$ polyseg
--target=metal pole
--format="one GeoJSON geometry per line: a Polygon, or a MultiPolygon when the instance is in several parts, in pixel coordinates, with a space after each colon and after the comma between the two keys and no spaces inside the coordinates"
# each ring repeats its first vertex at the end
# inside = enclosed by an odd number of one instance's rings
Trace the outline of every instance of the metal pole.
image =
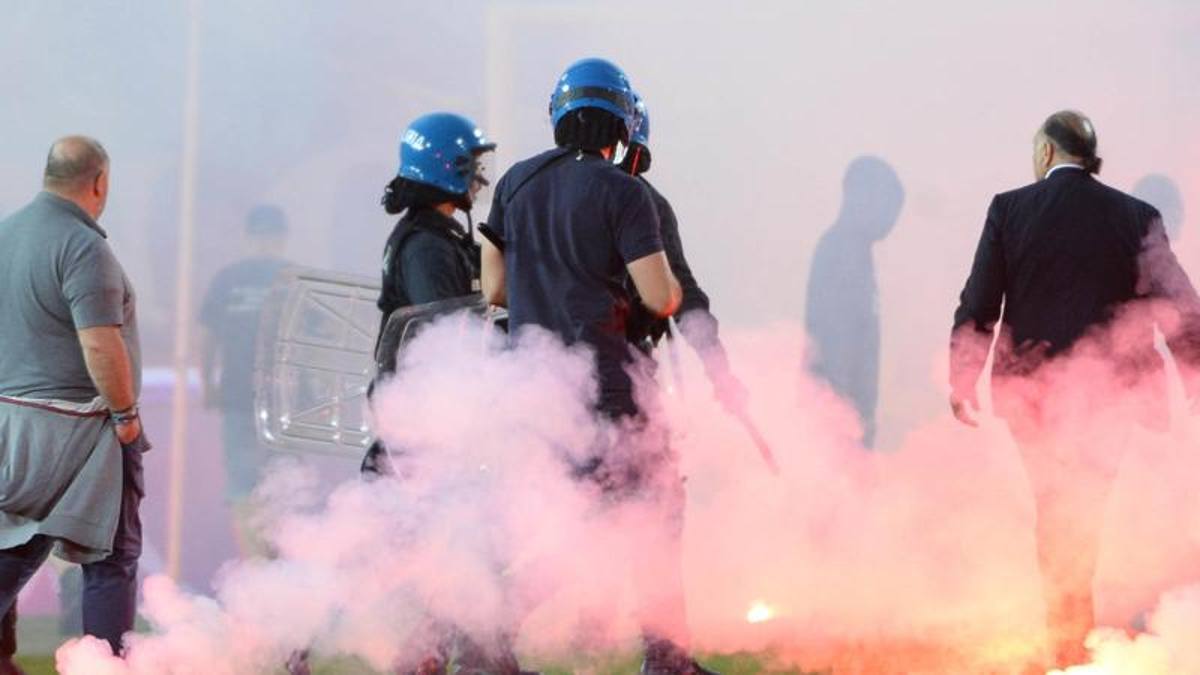
{"type": "Polygon", "coordinates": [[[198,93],[199,19],[201,0],[189,0],[187,7],[187,47],[183,111],[179,225],[177,260],[173,364],[172,420],[169,459],[169,490],[166,555],[168,575],[177,580],[180,575],[182,559],[182,535],[187,431],[188,427],[189,338],[192,320],[191,293],[198,129],[198,93]]]}

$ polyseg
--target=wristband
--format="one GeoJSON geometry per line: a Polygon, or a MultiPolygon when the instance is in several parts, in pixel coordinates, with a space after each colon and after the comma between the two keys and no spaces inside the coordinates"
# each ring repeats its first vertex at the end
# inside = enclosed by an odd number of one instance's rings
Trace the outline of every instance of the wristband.
{"type": "Polygon", "coordinates": [[[132,406],[124,411],[110,413],[110,420],[116,425],[124,425],[129,424],[139,419],[139,412],[136,406],[132,406]]]}

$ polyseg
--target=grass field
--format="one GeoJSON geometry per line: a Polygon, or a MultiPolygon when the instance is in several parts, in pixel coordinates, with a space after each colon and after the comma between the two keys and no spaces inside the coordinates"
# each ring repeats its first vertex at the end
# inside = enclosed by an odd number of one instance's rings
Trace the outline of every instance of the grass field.
{"type": "MultiPolygon", "coordinates": [[[[57,619],[53,617],[35,616],[22,616],[19,621],[18,635],[19,653],[16,662],[30,675],[55,675],[53,652],[67,637],[60,634],[57,619]]],[[[545,675],[571,675],[576,672],[591,675],[630,675],[638,671],[641,656],[630,653],[576,661],[564,664],[531,663],[522,665],[538,669],[545,675]]],[[[725,675],[817,675],[796,670],[769,669],[759,655],[741,653],[726,655],[701,655],[701,662],[725,675]]],[[[372,670],[360,661],[348,658],[334,658],[314,663],[314,674],[319,675],[376,675],[377,671],[372,670]]],[[[281,674],[285,671],[281,668],[271,675],[281,674]]]]}

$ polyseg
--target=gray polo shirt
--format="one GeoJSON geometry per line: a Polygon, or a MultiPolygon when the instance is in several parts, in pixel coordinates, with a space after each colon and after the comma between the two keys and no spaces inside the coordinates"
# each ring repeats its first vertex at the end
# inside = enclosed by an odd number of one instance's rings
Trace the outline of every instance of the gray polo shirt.
{"type": "Polygon", "coordinates": [[[31,203],[0,221],[0,395],[88,402],[99,394],[87,372],[76,330],[100,326],[120,326],[131,359],[135,391],[141,392],[141,358],[136,326],[134,291],[106,241],[106,232],[75,203],[48,192],[40,192],[31,203]]]}

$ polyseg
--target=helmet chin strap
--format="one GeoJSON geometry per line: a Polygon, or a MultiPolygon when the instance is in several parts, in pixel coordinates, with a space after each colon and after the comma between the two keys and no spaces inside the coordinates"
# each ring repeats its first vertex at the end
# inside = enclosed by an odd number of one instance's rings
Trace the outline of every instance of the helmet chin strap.
{"type": "Polygon", "coordinates": [[[640,161],[641,150],[642,148],[641,144],[635,144],[634,154],[629,166],[630,175],[636,176],[638,173],[638,165],[640,161]]]}

